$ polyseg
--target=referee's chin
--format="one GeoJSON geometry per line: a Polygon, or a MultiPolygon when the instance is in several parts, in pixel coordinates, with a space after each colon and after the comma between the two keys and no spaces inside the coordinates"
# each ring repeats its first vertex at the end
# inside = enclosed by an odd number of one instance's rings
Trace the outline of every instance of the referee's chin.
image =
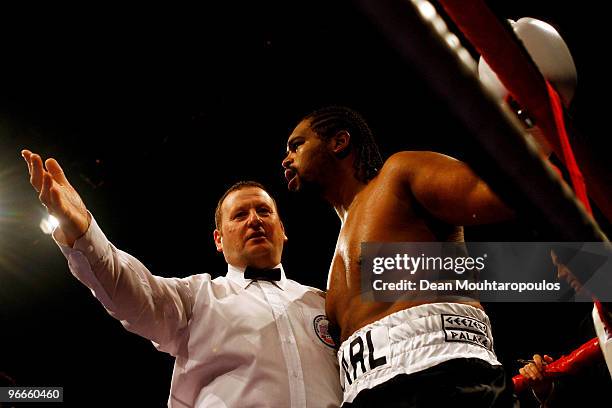
{"type": "Polygon", "coordinates": [[[274,256],[271,252],[267,251],[266,253],[262,253],[258,254],[256,253],[250,254],[246,260],[246,266],[262,269],[275,268],[280,262],[280,256],[274,256]]]}

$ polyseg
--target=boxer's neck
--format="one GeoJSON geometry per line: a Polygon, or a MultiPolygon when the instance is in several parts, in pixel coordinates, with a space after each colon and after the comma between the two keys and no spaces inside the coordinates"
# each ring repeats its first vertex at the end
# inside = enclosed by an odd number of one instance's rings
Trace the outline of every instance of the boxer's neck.
{"type": "Polygon", "coordinates": [[[354,200],[356,195],[366,186],[366,184],[356,179],[352,174],[348,177],[337,177],[335,185],[331,188],[329,188],[325,195],[326,200],[333,206],[342,223],[345,221],[350,207],[354,200]]]}

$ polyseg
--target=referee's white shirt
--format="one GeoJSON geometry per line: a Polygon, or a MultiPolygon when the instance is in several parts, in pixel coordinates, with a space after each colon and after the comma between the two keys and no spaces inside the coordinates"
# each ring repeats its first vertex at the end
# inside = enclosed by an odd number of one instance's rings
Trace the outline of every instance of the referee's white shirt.
{"type": "Polygon", "coordinates": [[[73,248],[58,244],[66,257],[72,274],[89,288],[112,316],[120,320],[127,329],[151,340],[158,349],[176,357],[168,407],[336,407],[340,405],[341,397],[337,360],[327,329],[327,321],[324,315],[324,295],[322,291],[302,285],[286,278],[284,271],[279,282],[245,280],[242,270],[229,265],[227,275],[213,279],[209,274],[200,274],[181,279],[153,276],[142,263],[132,256],[114,247],[107,239],[92,216],[91,225],[85,235],[75,242],[73,248]]]}

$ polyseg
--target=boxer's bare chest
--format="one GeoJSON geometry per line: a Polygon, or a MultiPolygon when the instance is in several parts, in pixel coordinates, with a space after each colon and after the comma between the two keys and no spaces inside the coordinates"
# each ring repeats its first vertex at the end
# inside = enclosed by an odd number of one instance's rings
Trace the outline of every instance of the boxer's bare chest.
{"type": "Polygon", "coordinates": [[[349,209],[339,234],[334,255],[330,269],[326,302],[326,310],[330,319],[341,327],[343,338],[360,327],[383,316],[393,312],[396,307],[401,309],[407,307],[386,303],[362,302],[360,296],[361,243],[366,242],[407,242],[444,240],[453,231],[458,228],[432,222],[422,211],[411,197],[409,192],[404,191],[394,180],[376,178],[369,183],[355,198],[349,209]]]}

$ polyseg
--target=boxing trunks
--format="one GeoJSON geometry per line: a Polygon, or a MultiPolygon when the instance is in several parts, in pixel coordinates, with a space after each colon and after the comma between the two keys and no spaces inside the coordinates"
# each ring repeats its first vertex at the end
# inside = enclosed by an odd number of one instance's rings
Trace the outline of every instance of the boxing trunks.
{"type": "MultiPolygon", "coordinates": [[[[496,399],[501,392],[508,394],[506,388],[507,380],[493,350],[493,341],[489,319],[481,309],[459,303],[431,303],[417,306],[391,314],[358,330],[343,342],[338,352],[341,382],[344,390],[344,406],[357,405],[367,406],[372,403],[391,402],[399,398],[409,401],[432,397],[431,401],[444,401],[440,392],[446,389],[449,394],[445,397],[454,398],[452,392],[461,392],[463,385],[470,393],[474,386],[480,391],[487,390],[487,398],[496,399]],[[356,404],[365,396],[368,404],[356,404]],[[418,378],[427,378],[426,382],[418,378]],[[407,387],[406,382],[412,385],[407,387]]],[[[475,396],[479,401],[484,397],[475,396]]],[[[415,406],[408,404],[399,406],[415,406]]]]}

